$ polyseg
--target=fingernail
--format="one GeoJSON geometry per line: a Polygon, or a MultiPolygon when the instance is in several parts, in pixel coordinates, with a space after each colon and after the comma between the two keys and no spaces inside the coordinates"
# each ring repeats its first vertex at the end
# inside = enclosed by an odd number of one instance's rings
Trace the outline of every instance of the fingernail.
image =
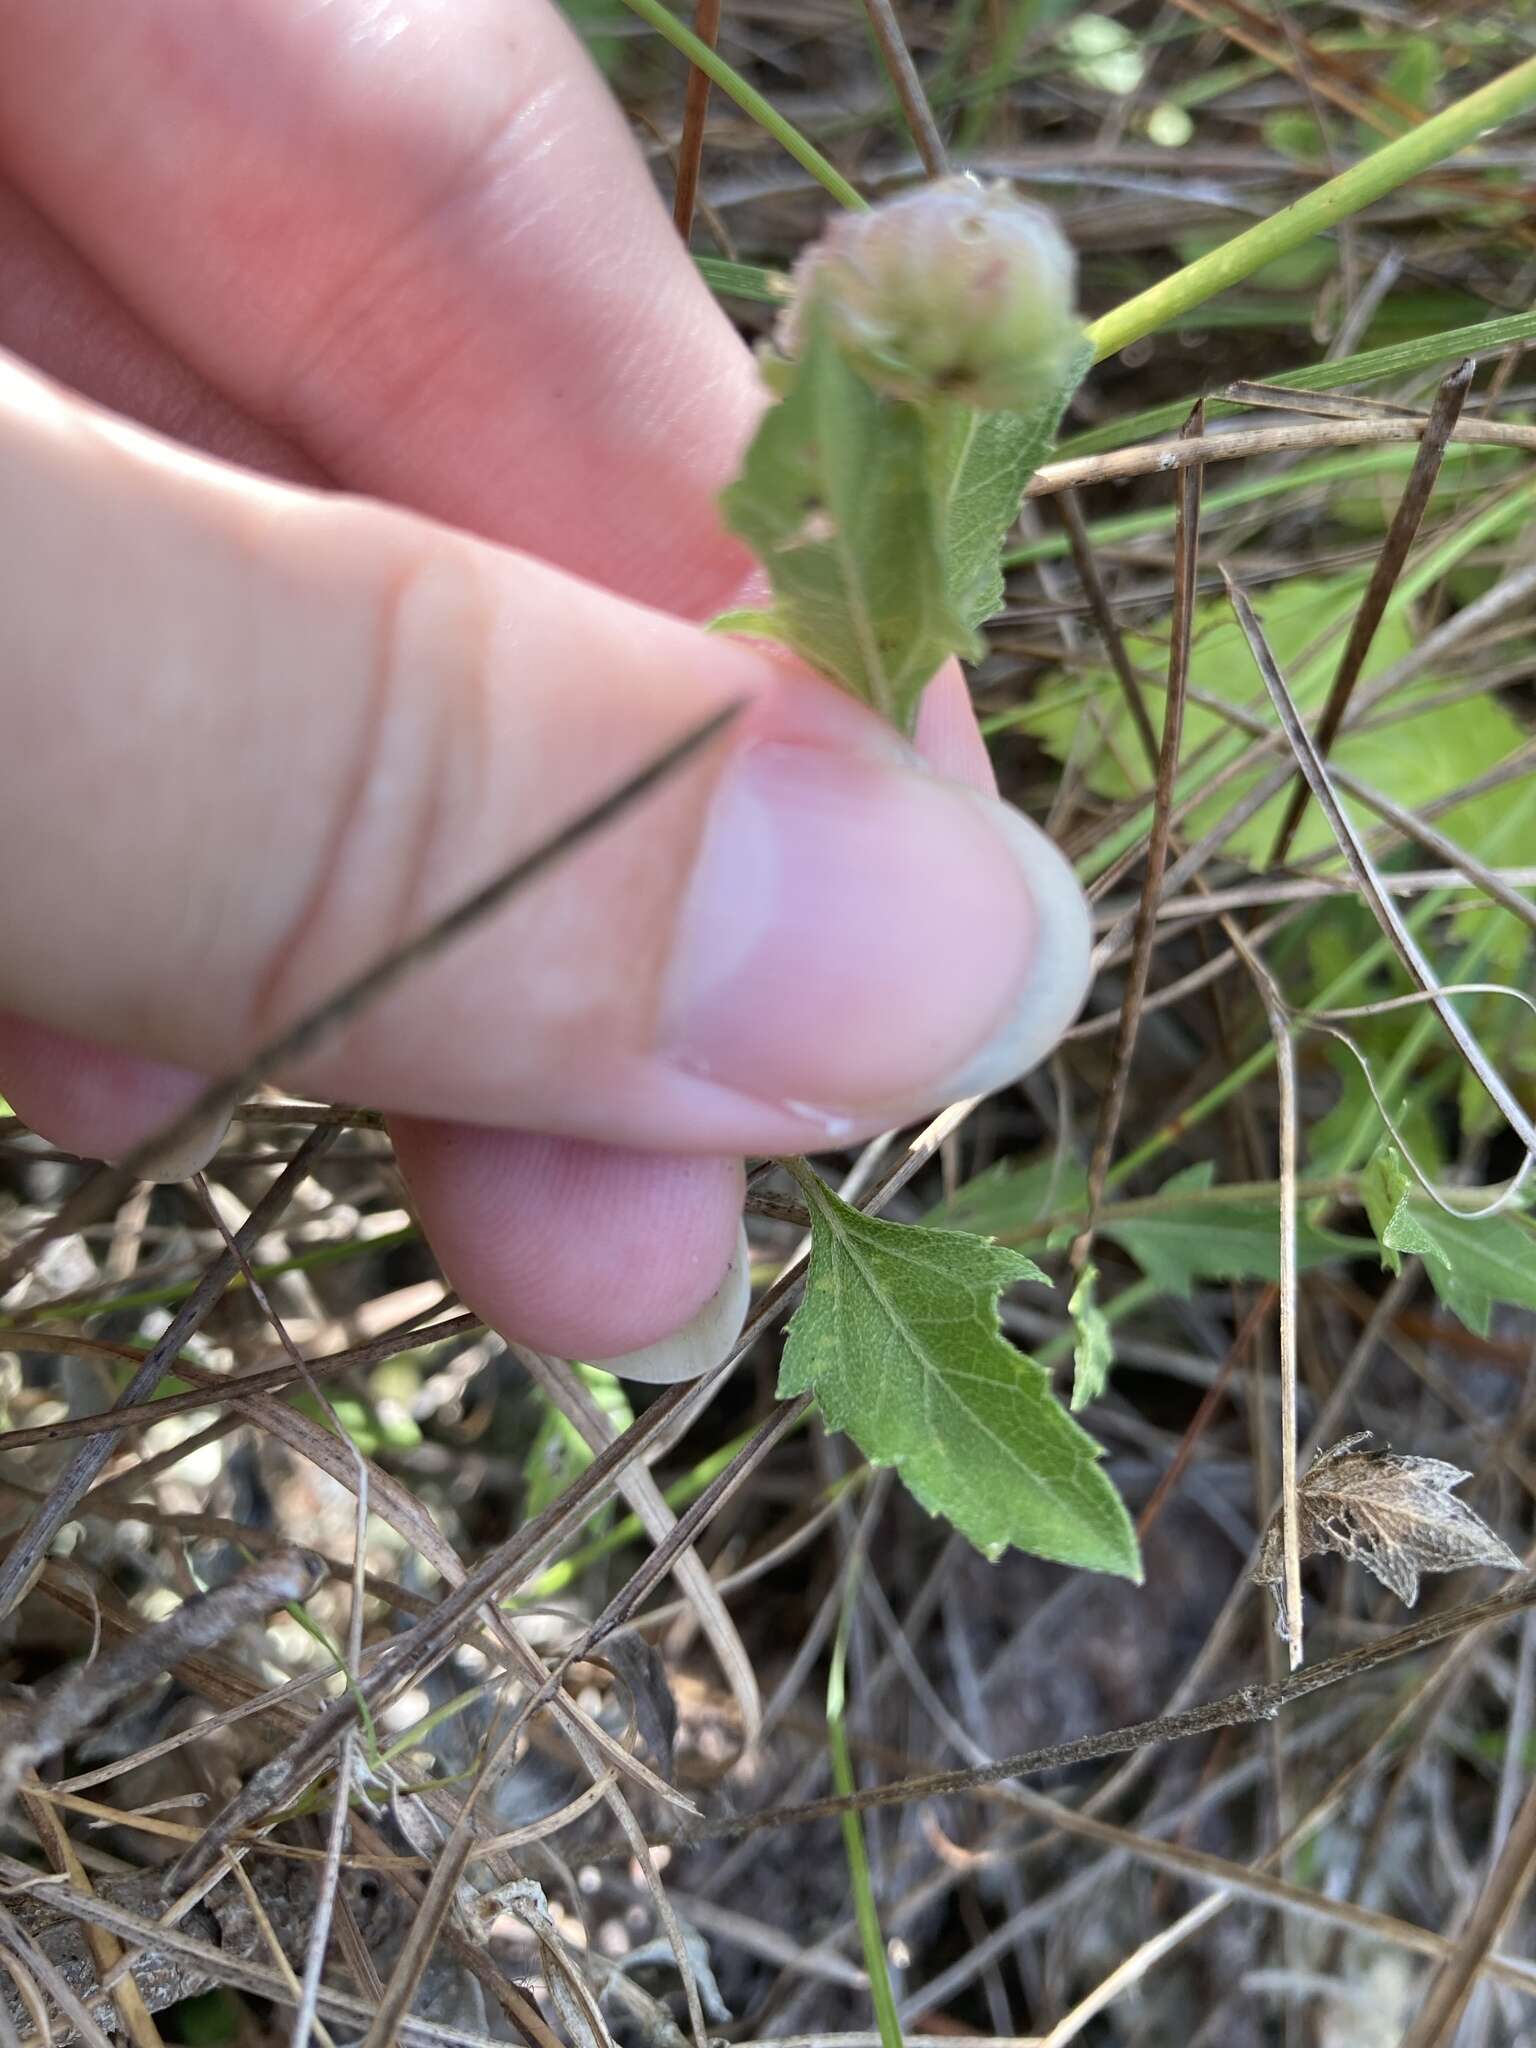
{"type": "Polygon", "coordinates": [[[1087,988],[1090,933],[1086,903],[1066,861],[1042,833],[1011,807],[921,769],[767,741],[740,754],[718,789],[678,932],[663,1010],[660,1051],[677,1066],[716,1083],[829,1122],[887,1112],[890,1120],[1004,1085],[1041,1060],[1076,1014],[1087,988]]]}
{"type": "Polygon", "coordinates": [[[739,1228],[736,1250],[718,1289],[683,1329],[651,1344],[613,1358],[592,1361],[617,1376],[654,1384],[667,1384],[694,1379],[710,1371],[727,1357],[744,1327],[750,1300],[750,1254],[744,1225],[739,1228]]]}
{"type": "Polygon", "coordinates": [[[212,1105],[184,1130],[177,1124],[172,1127],[171,1142],[158,1144],[143,1153],[136,1150],[130,1155],[137,1178],[170,1184],[187,1179],[207,1166],[219,1149],[228,1130],[238,1096],[231,1092],[212,1105]]]}

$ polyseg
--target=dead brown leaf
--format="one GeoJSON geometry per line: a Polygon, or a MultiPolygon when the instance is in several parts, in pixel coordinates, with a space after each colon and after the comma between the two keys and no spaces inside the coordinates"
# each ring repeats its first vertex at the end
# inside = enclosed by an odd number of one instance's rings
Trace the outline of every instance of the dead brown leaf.
{"type": "MultiPolygon", "coordinates": [[[[1318,1455],[1300,1483],[1297,1496],[1301,1556],[1330,1552],[1356,1560],[1410,1607],[1417,1602],[1420,1575],[1484,1564],[1506,1570],[1520,1569],[1520,1559],[1452,1489],[1472,1475],[1448,1462],[1386,1451],[1368,1452],[1358,1449],[1372,1434],[1366,1431],[1346,1438],[1318,1455]]],[[[1277,1631],[1284,1637],[1282,1525],[1277,1515],[1266,1532],[1252,1580],[1270,1587],[1277,1605],[1277,1631]]]]}

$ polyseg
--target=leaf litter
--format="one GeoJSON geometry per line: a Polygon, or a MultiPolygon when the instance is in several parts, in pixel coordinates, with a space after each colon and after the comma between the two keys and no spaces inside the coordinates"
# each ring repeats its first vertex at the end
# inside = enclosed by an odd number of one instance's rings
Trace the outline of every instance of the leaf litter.
{"type": "MultiPolygon", "coordinates": [[[[1347,1436],[1316,1457],[1297,1490],[1301,1557],[1332,1553],[1358,1562],[1409,1607],[1416,1605],[1421,1575],[1485,1565],[1505,1571],[1521,1569],[1521,1559],[1453,1490],[1473,1474],[1446,1461],[1385,1450],[1371,1452],[1358,1448],[1371,1440],[1372,1431],[1347,1436]]],[[[1276,1632],[1289,1642],[1283,1598],[1282,1530],[1278,1514],[1267,1528],[1252,1579],[1269,1587],[1276,1602],[1276,1632]]]]}

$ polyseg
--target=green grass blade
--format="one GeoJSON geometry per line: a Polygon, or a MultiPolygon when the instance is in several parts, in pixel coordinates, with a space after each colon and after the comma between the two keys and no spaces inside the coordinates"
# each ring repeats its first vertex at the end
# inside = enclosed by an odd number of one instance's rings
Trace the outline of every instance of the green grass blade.
{"type": "Polygon", "coordinates": [[[769,134],[842,205],[853,210],[865,210],[868,202],[805,137],[711,48],[656,0],[624,0],[628,7],[680,52],[769,134]]]}
{"type": "MultiPolygon", "coordinates": [[[[1319,391],[1410,376],[1473,355],[1486,354],[1536,339],[1535,311],[1466,325],[1334,360],[1271,373],[1261,380],[1279,388],[1297,391],[1319,391]]],[[[1055,458],[1073,459],[1126,445],[1178,427],[1186,417],[1197,393],[1129,415],[1060,443],[1055,458]]],[[[1214,398],[1207,402],[1208,421],[1250,409],[1214,398]]]]}
{"type": "MultiPolygon", "coordinates": [[[[861,1814],[846,1809],[840,1816],[855,1913],[882,2048],[904,2048],[900,2023],[887,1965],[886,1951],[867,1855],[861,1814]]],[[[861,1566],[856,1558],[848,1570],[831,1658],[827,1692],[827,1733],[832,1776],[836,1793],[847,1798],[857,1790],[845,1725],[847,1647],[861,1566]]]]}
{"type": "Polygon", "coordinates": [[[1102,360],[1240,282],[1279,257],[1380,198],[1536,102],[1536,58],[1531,58],[1379,149],[1293,203],[1109,312],[1088,329],[1096,360],[1102,360]]]}
{"type": "Polygon", "coordinates": [[[765,303],[784,304],[790,296],[789,274],[785,271],[697,254],[693,260],[705,281],[716,294],[765,303]]]}

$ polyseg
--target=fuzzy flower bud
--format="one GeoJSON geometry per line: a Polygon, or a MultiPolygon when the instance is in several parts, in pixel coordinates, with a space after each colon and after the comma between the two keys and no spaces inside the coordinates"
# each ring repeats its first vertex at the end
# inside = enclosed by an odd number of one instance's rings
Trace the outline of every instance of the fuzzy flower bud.
{"type": "Polygon", "coordinates": [[[812,304],[862,373],[879,389],[914,402],[945,396],[985,410],[1026,410],[1048,399],[1063,381],[1082,330],[1074,312],[1075,256],[1049,213],[1018,198],[1004,181],[986,185],[969,173],[930,183],[866,213],[838,216],[795,266],[795,300],[780,318],[774,341],[789,358],[799,354],[808,309],[812,304]]]}

